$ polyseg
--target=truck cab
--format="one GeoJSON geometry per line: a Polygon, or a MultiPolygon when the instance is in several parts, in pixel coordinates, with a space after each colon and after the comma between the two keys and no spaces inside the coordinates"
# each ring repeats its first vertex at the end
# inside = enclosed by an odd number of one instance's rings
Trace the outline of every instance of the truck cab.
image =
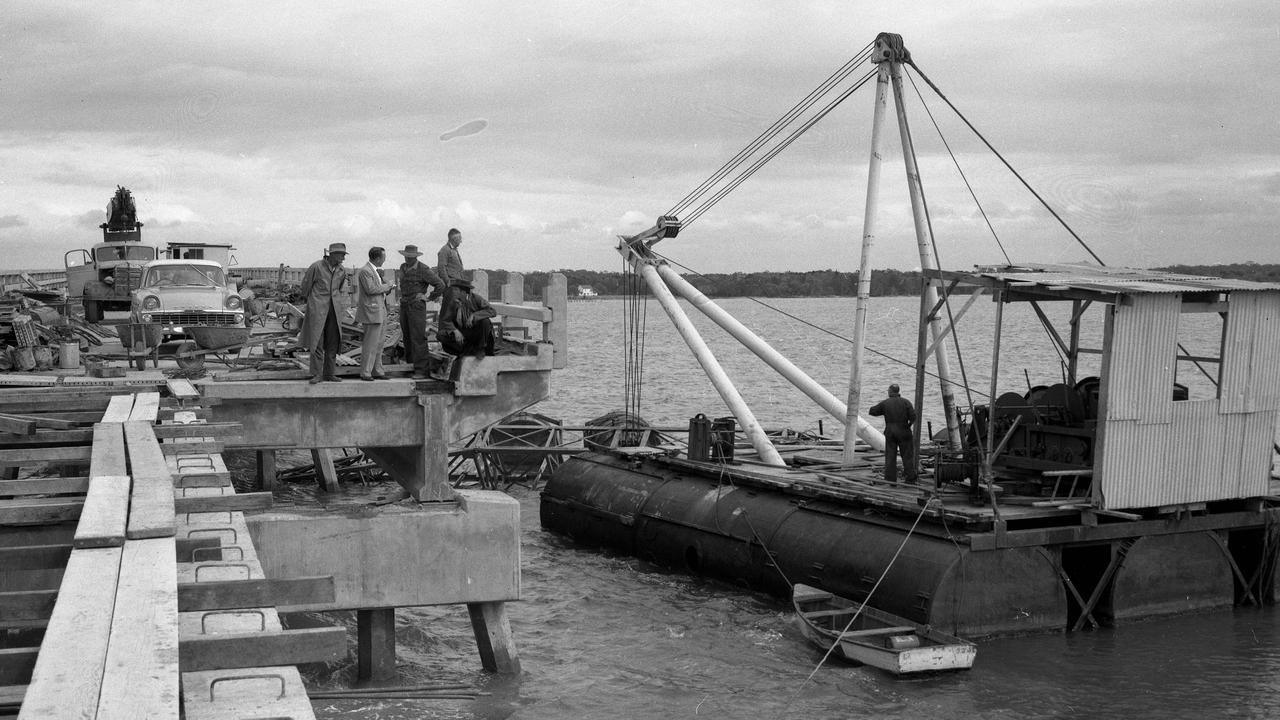
{"type": "Polygon", "coordinates": [[[64,253],[64,264],[69,298],[82,298],[86,321],[96,323],[102,321],[104,311],[129,311],[133,293],[141,284],[143,266],[157,259],[157,248],[141,244],[141,222],[137,221],[132,198],[127,189],[120,186],[107,208],[108,222],[102,224],[103,241],[93,246],[90,250],[78,249],[64,253]]]}

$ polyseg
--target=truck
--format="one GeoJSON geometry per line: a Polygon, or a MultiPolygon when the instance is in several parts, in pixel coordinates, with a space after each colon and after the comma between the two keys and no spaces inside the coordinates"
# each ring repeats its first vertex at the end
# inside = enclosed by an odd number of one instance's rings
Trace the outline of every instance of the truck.
{"type": "Polygon", "coordinates": [[[136,207],[130,191],[119,185],[107,208],[107,221],[99,226],[103,232],[103,242],[94,245],[90,250],[79,249],[68,251],[64,256],[68,298],[80,298],[83,305],[85,320],[92,323],[102,322],[105,311],[130,311],[133,293],[141,286],[143,266],[157,259],[157,248],[142,244],[141,234],[142,223],[137,221],[136,207]]]}

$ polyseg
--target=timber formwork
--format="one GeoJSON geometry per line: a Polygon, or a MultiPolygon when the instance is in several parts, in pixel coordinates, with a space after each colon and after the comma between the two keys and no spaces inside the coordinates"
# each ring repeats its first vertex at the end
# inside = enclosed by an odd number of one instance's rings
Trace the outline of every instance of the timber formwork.
{"type": "Polygon", "coordinates": [[[269,506],[270,494],[235,495],[219,454],[220,444],[239,431],[235,424],[205,422],[199,394],[187,381],[134,382],[129,385],[87,385],[36,390],[0,389],[0,409],[27,426],[8,426],[0,463],[20,471],[35,466],[58,469],[59,477],[9,477],[0,484],[0,569],[5,589],[0,595],[4,647],[0,651],[0,701],[23,718],[197,718],[260,716],[314,717],[295,664],[337,660],[347,653],[343,628],[283,631],[273,606],[279,602],[332,598],[332,577],[265,580],[241,511],[269,506]]]}

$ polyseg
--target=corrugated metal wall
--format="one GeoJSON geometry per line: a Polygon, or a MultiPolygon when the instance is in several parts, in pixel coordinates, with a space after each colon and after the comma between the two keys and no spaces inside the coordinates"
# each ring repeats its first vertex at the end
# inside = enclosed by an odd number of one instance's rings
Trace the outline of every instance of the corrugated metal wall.
{"type": "Polygon", "coordinates": [[[1131,296],[1132,303],[1114,306],[1114,326],[1109,366],[1104,371],[1104,382],[1108,382],[1106,420],[1133,420],[1146,423],[1170,423],[1178,321],[1181,305],[1181,296],[1177,294],[1131,296]]]}
{"type": "Polygon", "coordinates": [[[1221,415],[1219,399],[1172,402],[1172,422],[1165,424],[1145,424],[1130,420],[1108,421],[1106,446],[1095,467],[1095,475],[1103,500],[1103,507],[1111,509],[1137,508],[1266,495],[1269,489],[1270,445],[1278,416],[1276,412],[1221,415]]]}
{"type": "Polygon", "coordinates": [[[1133,304],[1116,307],[1112,350],[1103,380],[1108,386],[1104,441],[1095,465],[1095,483],[1104,507],[1115,510],[1268,495],[1272,443],[1280,413],[1280,292],[1236,292],[1230,294],[1223,352],[1221,389],[1219,399],[1172,402],[1170,389],[1180,300],[1164,296],[1137,296],[1133,304]]]}
{"type": "Polygon", "coordinates": [[[1280,293],[1235,291],[1230,294],[1224,342],[1220,393],[1224,413],[1247,413],[1280,409],[1280,359],[1276,356],[1280,348],[1280,293]]]}

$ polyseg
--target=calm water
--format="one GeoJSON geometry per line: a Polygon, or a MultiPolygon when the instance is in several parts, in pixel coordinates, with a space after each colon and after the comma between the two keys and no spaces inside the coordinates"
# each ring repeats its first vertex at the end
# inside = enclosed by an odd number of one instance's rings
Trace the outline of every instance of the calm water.
{"type": "MultiPolygon", "coordinates": [[[[974,670],[966,673],[922,679],[897,679],[871,669],[829,664],[819,667],[820,654],[804,642],[782,602],[723,583],[673,574],[636,559],[583,550],[539,527],[537,493],[514,488],[523,512],[523,601],[507,606],[524,670],[518,678],[499,678],[481,672],[465,608],[408,609],[397,614],[401,682],[456,680],[476,684],[489,694],[476,701],[317,702],[319,718],[405,719],[742,718],[1280,718],[1280,621],[1273,610],[1240,609],[1137,624],[1117,629],[982,642],[974,670]]],[[[576,424],[622,406],[621,301],[603,300],[571,304],[571,368],[554,374],[552,399],[534,409],[576,424]]],[[[650,303],[642,415],[653,424],[684,425],[694,413],[727,414],[657,305],[650,303]]],[[[848,345],[746,300],[728,300],[723,304],[843,399],[848,379],[848,345]]],[[[712,327],[704,334],[766,426],[816,430],[821,414],[746,351],[730,351],[728,338],[712,327]]],[[[1034,319],[1007,317],[1006,355],[1002,356],[1001,381],[1016,389],[1058,381],[1056,355],[1034,319]]],[[[912,361],[916,347],[914,299],[877,299],[868,344],[884,353],[912,361]]],[[[962,347],[971,383],[985,392],[989,381],[990,336],[977,330],[991,319],[990,303],[978,302],[960,325],[974,333],[962,347]]],[[[847,337],[851,335],[852,299],[770,300],[785,310],[847,337]]],[[[911,386],[911,369],[867,353],[867,405],[889,381],[911,386]]],[[[1207,351],[1218,330],[1209,325],[1187,328],[1190,352],[1207,351]]],[[[937,418],[937,384],[931,381],[923,416],[937,418]]],[[[1212,390],[1183,368],[1179,380],[1192,386],[1192,396],[1212,390]]],[[[324,684],[344,686],[353,673],[341,667],[324,684]]],[[[839,426],[826,419],[825,430],[838,433],[839,426]]]]}

